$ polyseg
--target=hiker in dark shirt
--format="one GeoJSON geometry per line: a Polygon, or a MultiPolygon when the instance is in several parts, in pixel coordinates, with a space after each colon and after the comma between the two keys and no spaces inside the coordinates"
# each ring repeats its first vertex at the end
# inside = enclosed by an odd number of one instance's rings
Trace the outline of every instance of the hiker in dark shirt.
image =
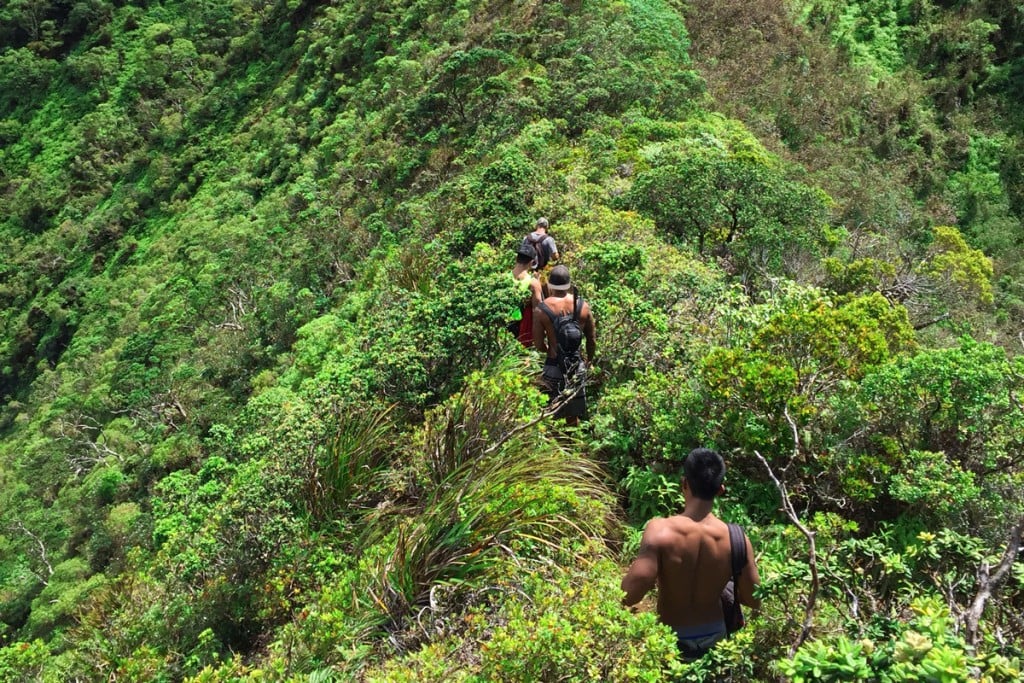
{"type": "Polygon", "coordinates": [[[537,256],[532,269],[539,271],[543,270],[550,261],[558,260],[559,255],[556,244],[552,236],[548,235],[549,222],[547,218],[541,217],[536,222],[534,231],[525,237],[523,241],[524,245],[529,245],[535,248],[537,252],[537,256]]]}
{"type": "Polygon", "coordinates": [[[572,284],[568,268],[561,264],[552,269],[547,283],[548,295],[534,310],[533,334],[535,348],[546,356],[542,378],[551,400],[564,400],[555,417],[565,418],[567,424],[574,425],[586,414],[585,380],[588,363],[592,363],[596,352],[595,324],[589,305],[580,297],[572,284]]]}
{"type": "MultiPolygon", "coordinates": [[[[716,451],[701,448],[691,451],[684,462],[683,490],[685,505],[682,514],[650,520],[644,530],[638,556],[622,580],[623,604],[629,606],[637,604],[652,587],[658,586],[657,610],[660,620],[675,631],[681,654],[690,661],[702,656],[727,633],[721,598],[723,589],[732,576],[732,553],[728,526],[712,513],[714,498],[724,492],[725,463],[716,451]]],[[[738,585],[734,586],[735,597],[741,604],[757,609],[761,601],[753,593],[760,580],[749,539],[743,533],[747,561],[739,575],[738,585]]]]}

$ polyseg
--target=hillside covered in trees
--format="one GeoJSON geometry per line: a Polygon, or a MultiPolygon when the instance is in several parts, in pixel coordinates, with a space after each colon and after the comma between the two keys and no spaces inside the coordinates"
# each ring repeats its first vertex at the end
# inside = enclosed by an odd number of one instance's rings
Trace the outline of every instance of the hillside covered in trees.
{"type": "Polygon", "coordinates": [[[0,681],[712,681],[1020,681],[1024,664],[1024,230],[1024,16],[1015,2],[919,0],[334,0],[7,0],[0,12],[0,681]],[[722,451],[730,468],[718,516],[745,525],[758,557],[763,607],[738,634],[692,665],[678,660],[673,635],[649,612],[623,609],[619,584],[647,518],[679,511],[681,459],[697,445],[722,451]],[[542,214],[597,321],[597,369],[591,374],[589,419],[572,429],[551,417],[537,386],[541,360],[502,329],[519,296],[509,277],[516,244],[542,214]]]}

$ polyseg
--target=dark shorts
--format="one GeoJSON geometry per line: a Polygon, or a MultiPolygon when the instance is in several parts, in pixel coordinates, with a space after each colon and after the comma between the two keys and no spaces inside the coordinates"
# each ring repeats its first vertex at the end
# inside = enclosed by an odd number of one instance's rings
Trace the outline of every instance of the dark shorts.
{"type": "Polygon", "coordinates": [[[674,629],[677,639],[677,645],[684,660],[693,661],[700,658],[710,650],[716,643],[727,635],[727,631],[724,621],[719,621],[694,627],[678,628],[674,629]]]}
{"type": "Polygon", "coordinates": [[[558,400],[564,401],[556,413],[556,418],[578,417],[585,418],[587,410],[586,394],[585,390],[586,370],[574,368],[568,379],[563,373],[562,367],[557,361],[548,359],[545,363],[542,379],[549,397],[549,403],[558,400]]]}

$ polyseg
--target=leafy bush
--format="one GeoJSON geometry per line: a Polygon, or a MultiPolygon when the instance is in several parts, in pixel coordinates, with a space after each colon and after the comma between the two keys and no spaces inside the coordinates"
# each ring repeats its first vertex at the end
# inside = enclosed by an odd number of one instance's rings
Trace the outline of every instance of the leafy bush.
{"type": "Polygon", "coordinates": [[[1022,672],[1020,659],[972,652],[952,628],[953,621],[941,598],[921,596],[912,605],[913,617],[890,638],[880,642],[867,639],[856,641],[842,635],[818,641],[810,641],[799,649],[792,659],[779,661],[780,671],[795,682],[840,681],[869,679],[892,683],[899,681],[932,681],[949,682],[968,680],[1007,682],[1019,680],[1022,672]]]}
{"type": "Polygon", "coordinates": [[[729,257],[732,270],[747,279],[768,274],[797,273],[801,255],[816,257],[830,238],[826,226],[828,200],[824,193],[787,177],[780,163],[751,140],[730,140],[728,127],[711,121],[703,130],[693,130],[694,137],[671,143],[655,143],[648,148],[648,167],[640,172],[621,202],[652,217],[659,229],[695,247],[699,254],[712,253],[729,257]]]}
{"type": "MultiPolygon", "coordinates": [[[[503,332],[508,311],[518,305],[519,295],[506,271],[511,266],[502,262],[493,248],[480,243],[469,258],[454,262],[435,252],[435,258],[444,259],[443,270],[439,274],[432,263],[422,264],[422,270],[401,262],[401,252],[385,264],[380,287],[359,313],[361,349],[353,359],[368,392],[386,400],[419,410],[448,396],[457,388],[471,368],[480,367],[511,345],[511,338],[503,332]]],[[[411,258],[423,249],[417,246],[404,253],[411,258]]]]}
{"type": "Polygon", "coordinates": [[[0,683],[18,683],[29,680],[37,680],[42,681],[55,680],[40,677],[46,663],[50,656],[49,650],[41,639],[30,642],[17,642],[0,648],[0,683]]]}
{"type": "Polygon", "coordinates": [[[592,564],[585,572],[567,572],[550,566],[525,575],[520,567],[506,563],[491,599],[470,609],[456,635],[367,673],[367,680],[380,682],[416,679],[427,681],[538,681],[542,680],[667,681],[671,673],[683,670],[676,658],[675,640],[668,629],[658,624],[653,613],[632,614],[620,605],[619,568],[605,559],[592,564]]]}
{"type": "Polygon", "coordinates": [[[629,502],[628,512],[631,519],[640,522],[648,520],[656,516],[667,516],[678,513],[683,499],[680,481],[676,478],[672,479],[663,474],[631,466],[621,483],[627,494],[629,502]]]}

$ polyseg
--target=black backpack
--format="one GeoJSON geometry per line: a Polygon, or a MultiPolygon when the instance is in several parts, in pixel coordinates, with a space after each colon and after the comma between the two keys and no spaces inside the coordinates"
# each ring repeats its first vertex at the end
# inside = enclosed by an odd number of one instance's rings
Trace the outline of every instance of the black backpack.
{"type": "Polygon", "coordinates": [[[533,232],[524,237],[522,244],[532,246],[535,250],[537,255],[535,260],[532,265],[533,270],[539,270],[545,267],[549,259],[550,255],[543,246],[544,241],[547,239],[547,235],[543,235],[535,236],[533,232]]]}
{"type": "Polygon", "coordinates": [[[744,532],[739,525],[728,523],[730,539],[732,576],[721,593],[721,600],[727,633],[731,635],[745,625],[740,603],[736,593],[739,577],[748,560],[744,532]]]}
{"type": "Polygon", "coordinates": [[[575,295],[572,314],[557,315],[542,301],[539,306],[552,322],[558,346],[558,356],[563,372],[567,373],[580,360],[580,350],[584,338],[584,334],[580,321],[583,299],[575,295]]]}

